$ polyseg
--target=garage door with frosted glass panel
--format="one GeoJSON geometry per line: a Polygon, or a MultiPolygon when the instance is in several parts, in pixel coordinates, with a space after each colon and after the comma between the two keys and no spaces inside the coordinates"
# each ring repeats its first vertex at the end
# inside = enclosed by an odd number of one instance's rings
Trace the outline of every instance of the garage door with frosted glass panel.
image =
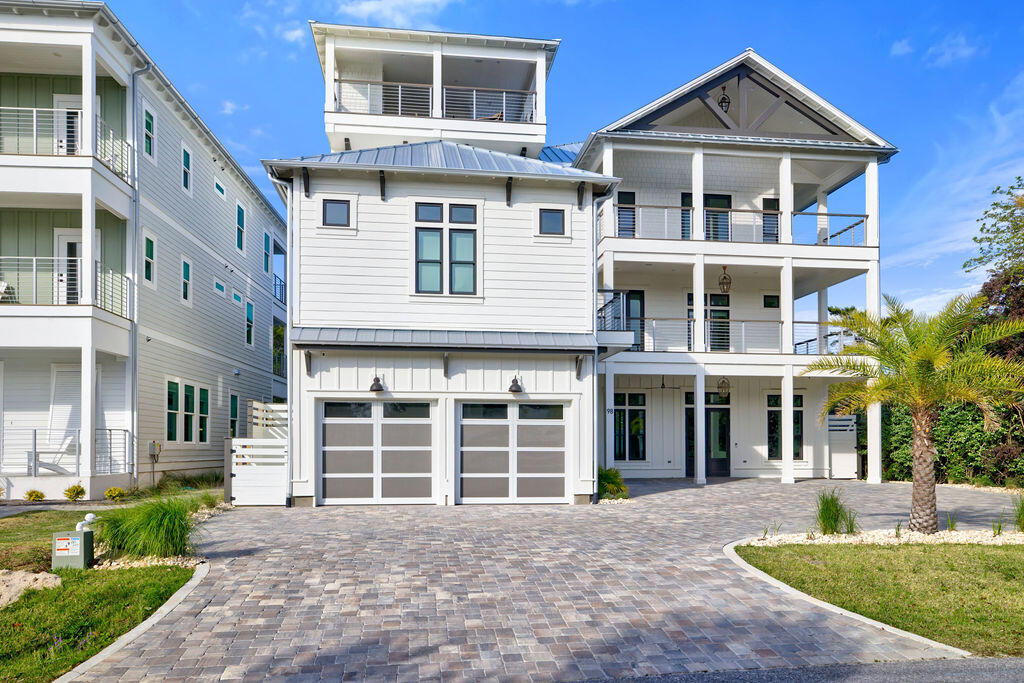
{"type": "Polygon", "coordinates": [[[356,503],[432,503],[434,494],[432,405],[427,402],[359,402],[329,401],[323,403],[321,430],[321,499],[325,504],[356,503]]]}
{"type": "Polygon", "coordinates": [[[566,437],[565,408],[564,404],[530,403],[465,403],[460,405],[458,501],[462,503],[501,503],[566,502],[566,437]]]}

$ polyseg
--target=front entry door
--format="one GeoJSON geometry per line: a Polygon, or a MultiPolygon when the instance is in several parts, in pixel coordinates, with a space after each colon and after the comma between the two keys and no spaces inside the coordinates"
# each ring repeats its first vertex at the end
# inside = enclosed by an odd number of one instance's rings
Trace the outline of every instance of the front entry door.
{"type": "Polygon", "coordinates": [[[708,477],[730,477],[730,445],[731,441],[730,418],[730,412],[728,408],[715,408],[707,407],[706,412],[706,473],[708,477]]]}
{"type": "Polygon", "coordinates": [[[82,245],[80,237],[80,231],[69,231],[66,235],[56,231],[55,238],[53,272],[54,282],[53,286],[55,298],[53,303],[60,304],[78,304],[81,287],[81,261],[82,245]]]}

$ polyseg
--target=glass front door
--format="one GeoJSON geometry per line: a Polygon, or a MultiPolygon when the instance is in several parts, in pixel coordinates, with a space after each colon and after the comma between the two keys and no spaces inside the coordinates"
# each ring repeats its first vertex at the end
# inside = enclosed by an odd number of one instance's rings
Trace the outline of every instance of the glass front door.
{"type": "Polygon", "coordinates": [[[731,441],[730,424],[730,412],[728,408],[710,408],[706,408],[706,472],[708,477],[728,477],[730,473],[730,445],[731,441]]]}

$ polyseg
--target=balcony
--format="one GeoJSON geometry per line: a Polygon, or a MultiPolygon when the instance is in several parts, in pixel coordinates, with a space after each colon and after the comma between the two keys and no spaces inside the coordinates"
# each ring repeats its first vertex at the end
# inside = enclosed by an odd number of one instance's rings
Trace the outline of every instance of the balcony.
{"type": "Polygon", "coordinates": [[[447,119],[523,123],[534,123],[536,115],[536,95],[535,91],[503,90],[473,87],[461,87],[445,86],[443,90],[444,94],[442,116],[447,119]]]}
{"type": "MultiPolygon", "coordinates": [[[[603,237],[681,240],[693,240],[693,227],[694,209],[689,207],[639,204],[616,204],[613,209],[614,231],[606,222],[603,237]]],[[[783,243],[782,212],[751,209],[733,209],[705,208],[703,214],[703,239],[710,241],[748,243],[783,243]]],[[[797,212],[792,215],[793,237],[791,244],[839,246],[865,246],[865,228],[867,216],[862,214],[840,214],[797,212]]]]}
{"type": "Polygon", "coordinates": [[[279,276],[275,274],[273,278],[273,296],[281,303],[287,305],[287,289],[286,282],[279,276]]]}
{"type": "Polygon", "coordinates": [[[278,377],[286,378],[287,362],[287,357],[286,352],[282,349],[274,349],[272,355],[272,366],[273,374],[278,377]]]}
{"type": "Polygon", "coordinates": [[[392,82],[375,82],[343,79],[336,81],[336,111],[343,113],[371,114],[397,116],[430,117],[432,108],[432,86],[427,84],[392,82]]]}
{"type": "MultiPolygon", "coordinates": [[[[76,305],[81,303],[83,278],[88,276],[83,270],[82,258],[68,257],[22,257],[0,256],[0,305],[76,305]]],[[[96,262],[95,267],[95,306],[127,319],[131,317],[130,298],[131,286],[128,277],[96,262]]]]}
{"type": "MultiPolygon", "coordinates": [[[[81,429],[18,428],[4,428],[0,438],[0,472],[9,475],[43,476],[52,475],[79,476],[83,474],[81,429]]],[[[89,471],[95,475],[122,474],[131,473],[133,464],[131,454],[132,443],[131,432],[124,429],[95,429],[93,464],[89,471]]]]}
{"type": "MultiPolygon", "coordinates": [[[[411,117],[429,117],[433,116],[434,90],[431,85],[420,83],[382,82],[342,79],[336,81],[336,112],[411,117]]],[[[447,119],[478,121],[526,123],[534,123],[536,116],[536,95],[535,91],[505,90],[475,87],[442,86],[442,96],[441,117],[447,119]]]]}

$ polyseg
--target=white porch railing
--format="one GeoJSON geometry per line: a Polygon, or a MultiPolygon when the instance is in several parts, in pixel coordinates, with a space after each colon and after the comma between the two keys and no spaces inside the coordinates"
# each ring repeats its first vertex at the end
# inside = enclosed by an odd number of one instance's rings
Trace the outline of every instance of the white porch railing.
{"type": "Polygon", "coordinates": [[[0,154],[69,155],[79,154],[82,114],[81,110],[69,109],[45,108],[0,107],[0,154]]]}
{"type": "Polygon", "coordinates": [[[840,246],[864,246],[866,242],[866,228],[867,214],[796,212],[793,216],[793,227],[794,243],[801,244],[840,246]]]}
{"type": "Polygon", "coordinates": [[[230,502],[236,505],[282,505],[286,503],[288,474],[287,467],[287,440],[283,438],[268,438],[264,439],[230,439],[230,495],[230,502]]]}
{"type": "Polygon", "coordinates": [[[101,264],[96,262],[96,306],[127,319],[131,318],[131,282],[127,276],[101,264]]]}
{"type": "Polygon", "coordinates": [[[99,116],[96,116],[96,128],[95,135],[96,157],[117,175],[127,182],[130,180],[131,146],[125,139],[115,133],[108,123],[99,116]]]}
{"type": "MultiPolygon", "coordinates": [[[[11,475],[43,476],[50,475],[68,475],[79,476],[83,475],[81,430],[76,428],[58,430],[37,428],[4,427],[0,432],[0,473],[11,475]]],[[[133,440],[129,431],[122,429],[96,429],[95,434],[92,474],[120,474],[132,472],[134,463],[133,440]]]]}
{"type": "Polygon", "coordinates": [[[818,355],[839,354],[847,347],[859,341],[853,332],[828,322],[815,322],[799,321],[794,323],[794,353],[802,355],[818,355]]]}
{"type": "Polygon", "coordinates": [[[781,321],[726,319],[710,319],[705,321],[705,330],[706,350],[710,352],[754,353],[780,353],[783,347],[782,334],[783,325],[781,321]]]}
{"type": "MultiPolygon", "coordinates": [[[[82,283],[87,275],[82,272],[83,262],[81,258],[61,257],[22,257],[0,256],[0,304],[45,305],[73,305],[81,303],[82,283]]],[[[128,319],[131,311],[131,282],[126,276],[96,262],[95,267],[96,306],[128,319]]]]}
{"type": "Polygon", "coordinates": [[[393,82],[378,82],[344,79],[336,81],[336,108],[337,112],[422,117],[431,117],[432,99],[432,86],[424,84],[393,82]]]}
{"type": "Polygon", "coordinates": [[[443,117],[449,119],[461,119],[481,121],[520,122],[529,123],[535,121],[536,107],[536,95],[535,91],[503,90],[475,87],[444,86],[443,91],[443,117]]]}
{"type": "Polygon", "coordinates": [[[94,460],[93,473],[98,474],[114,474],[131,473],[134,468],[134,441],[129,430],[122,429],[97,429],[94,448],[94,460]]]}

